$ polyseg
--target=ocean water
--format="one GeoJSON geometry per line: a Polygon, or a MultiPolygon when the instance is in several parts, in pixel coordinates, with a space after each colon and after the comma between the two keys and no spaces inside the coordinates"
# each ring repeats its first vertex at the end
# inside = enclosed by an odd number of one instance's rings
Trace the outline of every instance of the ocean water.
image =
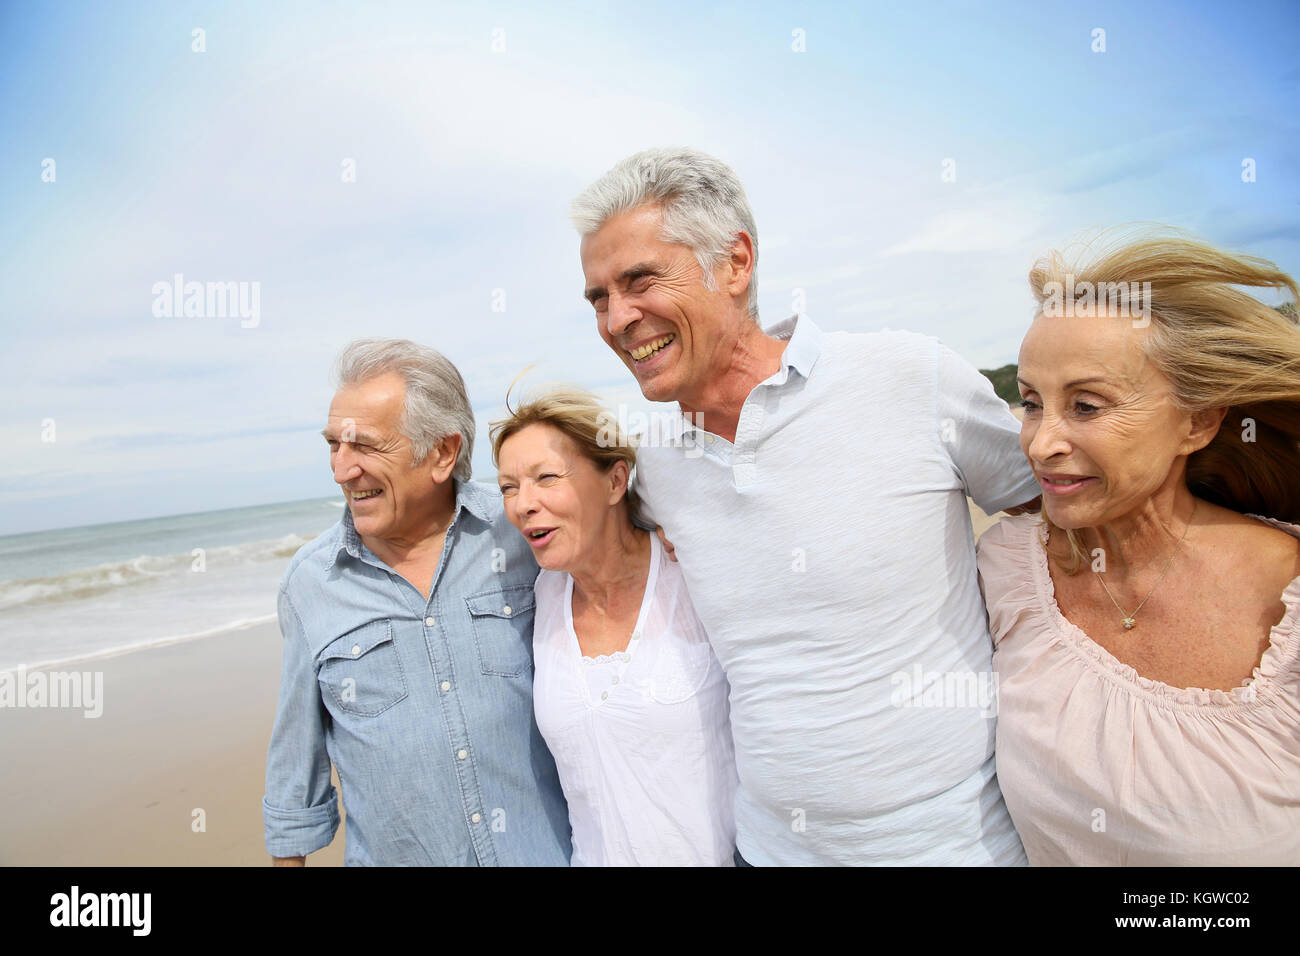
{"type": "Polygon", "coordinates": [[[340,520],[345,501],[342,496],[0,537],[0,670],[71,662],[142,647],[216,634],[275,618],[277,585],[291,557],[302,545],[340,520]]]}

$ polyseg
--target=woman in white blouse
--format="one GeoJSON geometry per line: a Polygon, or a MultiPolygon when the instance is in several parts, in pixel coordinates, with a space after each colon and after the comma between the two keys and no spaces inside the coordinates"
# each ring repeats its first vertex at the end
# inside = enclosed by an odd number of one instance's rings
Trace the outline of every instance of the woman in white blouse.
{"type": "Polygon", "coordinates": [[[636,502],[629,485],[636,449],[592,394],[564,388],[525,404],[491,428],[493,454],[508,519],[527,539],[542,570],[535,584],[534,701],[537,724],[554,757],[568,805],[573,835],[572,865],[733,865],[735,838],[733,807],[737,779],[728,714],[728,684],[690,602],[679,567],[666,554],[657,536],[634,525],[636,502]]]}

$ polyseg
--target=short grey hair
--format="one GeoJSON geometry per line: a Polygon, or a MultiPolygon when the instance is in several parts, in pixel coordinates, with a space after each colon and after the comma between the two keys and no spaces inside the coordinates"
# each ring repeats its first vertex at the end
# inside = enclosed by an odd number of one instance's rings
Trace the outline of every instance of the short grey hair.
{"type": "Polygon", "coordinates": [[[371,338],[356,340],[346,346],[336,361],[334,375],[336,387],[354,386],[391,372],[400,374],[406,383],[404,409],[398,430],[412,443],[413,466],[422,463],[437,443],[454,432],[461,434],[461,443],[453,472],[454,479],[469,481],[472,471],[471,459],[475,432],[475,422],[462,376],[454,365],[436,350],[408,340],[371,338]]]}
{"type": "Polygon", "coordinates": [[[756,268],[758,252],[756,225],[741,182],[734,170],[713,156],[688,148],[658,148],[641,151],[621,161],[574,199],[570,207],[570,220],[584,238],[600,229],[608,219],[648,203],[659,205],[662,210],[661,240],[685,244],[692,250],[703,272],[706,289],[714,290],[713,269],[729,254],[738,233],[744,230],[753,240],[755,267],[748,286],[747,312],[757,322],[758,312],[756,268]]]}

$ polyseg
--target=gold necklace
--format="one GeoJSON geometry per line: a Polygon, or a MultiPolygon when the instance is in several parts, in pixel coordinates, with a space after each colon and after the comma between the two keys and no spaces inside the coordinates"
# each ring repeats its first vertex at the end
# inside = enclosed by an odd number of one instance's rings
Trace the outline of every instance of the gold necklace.
{"type": "Polygon", "coordinates": [[[1183,533],[1172,551],[1158,580],[1131,615],[1126,613],[1116,600],[1107,587],[1101,574],[1093,568],[1094,573],[1101,584],[1105,592],[1122,616],[1121,625],[1126,629],[1133,629],[1136,625],[1136,615],[1141,609],[1167,574],[1178,551],[1192,523],[1198,502],[1194,500],[1194,507],[1183,533]]]}

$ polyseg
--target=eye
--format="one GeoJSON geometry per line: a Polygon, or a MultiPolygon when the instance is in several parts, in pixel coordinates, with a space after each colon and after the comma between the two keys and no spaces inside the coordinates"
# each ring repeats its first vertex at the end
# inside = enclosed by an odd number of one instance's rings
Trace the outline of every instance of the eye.
{"type": "Polygon", "coordinates": [[[515,486],[507,484],[500,486],[500,490],[503,497],[513,494],[515,490],[515,486]]]}
{"type": "Polygon", "coordinates": [[[555,479],[559,476],[551,473],[546,473],[539,476],[539,481],[544,482],[555,479]]]}
{"type": "Polygon", "coordinates": [[[631,291],[638,293],[642,293],[646,291],[651,283],[652,277],[647,275],[639,276],[632,280],[629,287],[631,291]]]}
{"type": "Polygon", "coordinates": [[[608,297],[603,295],[590,300],[594,308],[598,313],[606,310],[608,301],[608,297]]]}
{"type": "Polygon", "coordinates": [[[1076,410],[1083,415],[1090,415],[1099,410],[1099,406],[1083,401],[1079,401],[1075,403],[1076,410]]]}
{"type": "Polygon", "coordinates": [[[339,444],[338,440],[327,439],[327,444],[330,450],[336,450],[339,444]]]}
{"type": "Polygon", "coordinates": [[[1040,407],[1038,404],[1027,398],[1024,398],[1017,404],[1027,413],[1031,411],[1036,410],[1040,407]]]}

